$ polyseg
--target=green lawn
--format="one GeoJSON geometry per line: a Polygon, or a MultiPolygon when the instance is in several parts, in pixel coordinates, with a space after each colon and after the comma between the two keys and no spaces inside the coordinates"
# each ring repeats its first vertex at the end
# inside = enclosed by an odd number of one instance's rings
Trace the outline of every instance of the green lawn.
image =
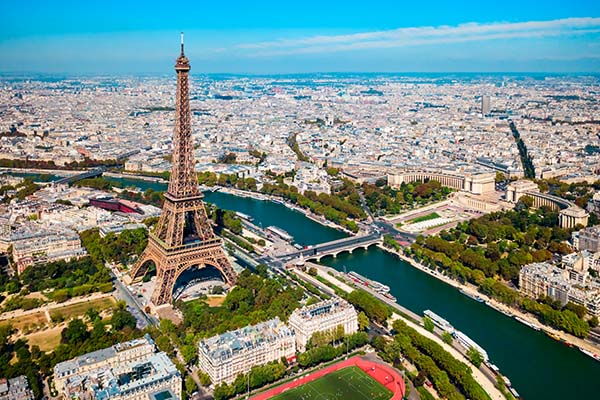
{"type": "Polygon", "coordinates": [[[433,212],[431,213],[426,215],[420,216],[416,218],[411,220],[410,223],[412,224],[429,220],[437,218],[440,218],[440,215],[435,212],[433,212]]]}
{"type": "Polygon", "coordinates": [[[270,400],[387,400],[391,398],[392,392],[373,379],[362,370],[356,366],[351,366],[331,373],[313,381],[298,387],[291,389],[271,398],[270,400]]]}

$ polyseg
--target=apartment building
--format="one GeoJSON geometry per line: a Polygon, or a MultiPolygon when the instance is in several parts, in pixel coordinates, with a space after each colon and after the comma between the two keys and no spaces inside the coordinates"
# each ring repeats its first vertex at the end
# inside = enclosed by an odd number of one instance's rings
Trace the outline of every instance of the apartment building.
{"type": "Polygon", "coordinates": [[[94,399],[137,400],[162,399],[181,399],[182,381],[181,376],[176,367],[164,352],[157,352],[155,344],[148,334],[142,338],[117,344],[108,348],[89,353],[58,364],[54,367],[54,377],[55,387],[62,398],[67,399],[77,398],[81,400],[94,399]]]}
{"type": "Polygon", "coordinates": [[[299,351],[305,351],[308,342],[314,333],[327,331],[335,329],[339,326],[343,326],[345,335],[356,332],[358,328],[357,312],[351,304],[344,300],[339,298],[333,298],[312,305],[297,309],[291,314],[288,323],[290,327],[294,330],[296,338],[296,344],[299,351]]]}
{"type": "Polygon", "coordinates": [[[265,364],[269,362],[279,360],[284,357],[291,362],[295,361],[296,346],[294,332],[277,317],[265,322],[231,331],[200,341],[199,346],[199,368],[209,375],[213,384],[218,384],[223,382],[232,383],[238,375],[248,373],[253,366],[265,364]]]}

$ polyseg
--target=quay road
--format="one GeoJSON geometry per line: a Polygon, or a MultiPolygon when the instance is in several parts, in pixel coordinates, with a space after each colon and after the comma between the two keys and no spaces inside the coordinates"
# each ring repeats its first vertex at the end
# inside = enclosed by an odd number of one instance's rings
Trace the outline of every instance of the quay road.
{"type": "Polygon", "coordinates": [[[114,296],[120,300],[124,300],[130,310],[136,319],[139,327],[143,329],[146,326],[158,326],[160,322],[156,318],[147,314],[137,300],[137,299],[121,281],[116,275],[112,267],[108,266],[109,272],[113,280],[115,287],[114,296]]]}

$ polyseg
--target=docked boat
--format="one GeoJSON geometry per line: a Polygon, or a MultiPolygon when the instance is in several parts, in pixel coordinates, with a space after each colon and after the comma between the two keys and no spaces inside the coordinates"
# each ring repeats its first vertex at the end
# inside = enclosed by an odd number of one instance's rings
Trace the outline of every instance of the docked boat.
{"type": "Polygon", "coordinates": [[[560,343],[561,343],[568,347],[573,347],[573,344],[562,338],[559,339],[560,343]]]}
{"type": "Polygon", "coordinates": [[[537,331],[541,331],[541,327],[536,324],[529,322],[518,316],[515,316],[514,319],[529,327],[537,331]]]}
{"type": "Polygon", "coordinates": [[[253,220],[253,218],[249,215],[245,214],[241,212],[236,212],[236,215],[242,219],[246,220],[247,221],[252,222],[253,220]]]}
{"type": "Polygon", "coordinates": [[[482,297],[473,295],[467,292],[462,289],[459,289],[459,292],[464,295],[478,302],[482,303],[485,301],[482,297]]]}
{"type": "Polygon", "coordinates": [[[294,238],[288,233],[284,230],[278,227],[274,226],[268,226],[265,230],[272,234],[273,234],[288,242],[292,242],[294,238]]]}
{"type": "Polygon", "coordinates": [[[384,295],[389,293],[390,289],[389,286],[380,283],[374,280],[369,279],[353,271],[348,272],[348,276],[352,278],[352,280],[365,286],[367,286],[379,293],[384,295]]]}
{"type": "Polygon", "coordinates": [[[437,314],[430,310],[425,310],[424,313],[425,316],[431,319],[433,323],[441,329],[447,332],[452,333],[455,331],[455,328],[446,320],[437,314]]]}
{"type": "Polygon", "coordinates": [[[578,347],[581,352],[586,355],[596,360],[596,361],[600,361],[600,355],[596,353],[594,353],[588,350],[578,347]]]}
{"type": "Polygon", "coordinates": [[[389,299],[393,301],[394,302],[398,301],[397,300],[396,297],[395,297],[389,293],[384,293],[384,296],[389,299]]]}
{"type": "Polygon", "coordinates": [[[514,317],[514,314],[508,311],[504,311],[503,309],[498,309],[502,314],[506,315],[506,316],[511,318],[514,317]]]}
{"type": "Polygon", "coordinates": [[[462,346],[467,350],[473,348],[479,352],[482,355],[484,362],[488,362],[489,358],[487,352],[479,345],[469,337],[465,334],[460,331],[454,330],[453,336],[458,342],[462,346]]]}

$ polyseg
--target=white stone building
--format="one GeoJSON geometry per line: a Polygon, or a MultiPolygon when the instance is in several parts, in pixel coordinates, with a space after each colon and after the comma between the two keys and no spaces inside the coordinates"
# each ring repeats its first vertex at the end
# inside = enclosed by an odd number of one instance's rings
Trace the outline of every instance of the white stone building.
{"type": "Polygon", "coordinates": [[[199,346],[199,368],[209,375],[213,384],[219,384],[223,382],[232,383],[238,375],[247,373],[253,366],[262,365],[272,361],[276,361],[284,357],[291,362],[295,361],[296,346],[294,332],[277,317],[268,321],[252,326],[248,326],[200,341],[199,346]]]}
{"type": "Polygon", "coordinates": [[[345,300],[338,298],[327,300],[295,310],[290,317],[288,323],[295,333],[297,347],[299,351],[305,351],[307,343],[314,333],[327,331],[335,329],[339,326],[342,326],[346,335],[354,333],[358,330],[358,324],[357,313],[353,306],[345,300]]]}

